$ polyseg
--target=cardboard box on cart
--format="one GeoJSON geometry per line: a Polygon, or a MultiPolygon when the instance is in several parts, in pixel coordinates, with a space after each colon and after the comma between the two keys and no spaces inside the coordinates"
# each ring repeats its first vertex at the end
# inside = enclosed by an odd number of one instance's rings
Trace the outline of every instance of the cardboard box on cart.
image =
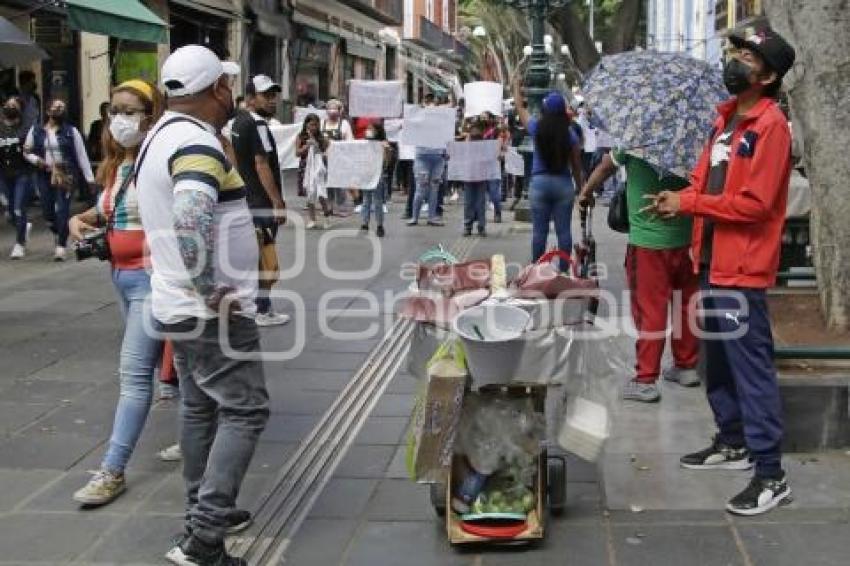
{"type": "MultiPolygon", "coordinates": [[[[537,464],[537,476],[535,490],[536,507],[527,515],[527,528],[515,537],[508,539],[492,539],[471,534],[463,531],[461,516],[452,510],[451,501],[452,495],[456,489],[455,481],[459,460],[462,456],[454,455],[452,465],[449,471],[446,494],[446,523],[448,539],[451,544],[463,544],[492,542],[499,543],[508,543],[540,540],[544,538],[544,531],[547,491],[547,456],[545,451],[541,451],[536,458],[537,464]]],[[[534,385],[512,385],[497,387],[504,391],[509,391],[511,395],[530,395],[534,397],[535,411],[544,412],[546,391],[545,387],[534,385]]]]}

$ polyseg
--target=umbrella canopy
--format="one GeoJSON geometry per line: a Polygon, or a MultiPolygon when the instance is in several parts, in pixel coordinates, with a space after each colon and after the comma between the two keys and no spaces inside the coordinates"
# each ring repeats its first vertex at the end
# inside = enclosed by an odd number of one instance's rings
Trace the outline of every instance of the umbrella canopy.
{"type": "Polygon", "coordinates": [[[724,86],[721,71],[707,63],[683,54],[643,51],[623,53],[604,57],[585,79],[582,91],[586,101],[602,121],[618,146],[644,159],[660,169],[686,178],[694,166],[709,134],[716,114],[716,105],[729,96],[724,86]]]}
{"type": "Polygon", "coordinates": [[[0,17],[0,67],[4,68],[17,66],[27,64],[35,60],[45,59],[49,58],[48,54],[39,47],[21,30],[5,18],[0,17]]]}

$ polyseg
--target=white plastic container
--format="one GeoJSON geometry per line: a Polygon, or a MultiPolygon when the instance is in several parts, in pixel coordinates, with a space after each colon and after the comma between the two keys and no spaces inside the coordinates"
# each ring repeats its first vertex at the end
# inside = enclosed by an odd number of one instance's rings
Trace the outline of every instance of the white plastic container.
{"type": "Polygon", "coordinates": [[[453,321],[453,330],[461,339],[466,352],[467,361],[474,386],[509,383],[513,380],[521,358],[524,345],[523,335],[531,319],[530,314],[520,307],[502,304],[483,304],[461,312],[453,321]]]}

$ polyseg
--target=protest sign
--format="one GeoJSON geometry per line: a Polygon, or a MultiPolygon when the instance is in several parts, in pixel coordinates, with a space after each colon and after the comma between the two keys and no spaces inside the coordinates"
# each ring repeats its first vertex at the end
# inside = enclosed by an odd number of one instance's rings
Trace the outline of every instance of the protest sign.
{"type": "Polygon", "coordinates": [[[295,107],[293,123],[295,124],[302,125],[305,118],[310,114],[316,114],[322,122],[327,119],[327,111],[319,109],[312,106],[307,107],[295,107]]]}
{"type": "Polygon", "coordinates": [[[411,161],[415,160],[415,146],[399,144],[399,160],[406,161],[411,161]]]}
{"type": "Polygon", "coordinates": [[[503,115],[503,88],[500,83],[480,81],[464,84],[465,117],[470,117],[479,116],[483,111],[488,111],[495,115],[503,115]]]}
{"type": "Polygon", "coordinates": [[[518,149],[511,147],[513,148],[509,148],[505,156],[505,172],[510,175],[517,176],[525,176],[525,169],[524,160],[521,154],[516,150],[518,149]]]}
{"type": "Polygon", "coordinates": [[[496,140],[457,142],[453,141],[448,144],[448,179],[454,181],[475,182],[501,178],[501,170],[498,158],[501,142],[496,140]]]}
{"type": "Polygon", "coordinates": [[[292,169],[297,169],[299,165],[299,161],[295,153],[296,138],[300,134],[302,127],[300,123],[284,125],[276,120],[270,122],[269,129],[276,143],[281,170],[292,169]]]}
{"type": "Polygon", "coordinates": [[[375,189],[379,183],[383,168],[384,149],[381,142],[359,140],[348,142],[336,141],[330,144],[327,151],[328,169],[327,186],[353,188],[363,190],[375,189]]]}
{"type": "Polygon", "coordinates": [[[404,96],[402,81],[351,80],[349,86],[349,114],[354,117],[397,118],[402,116],[404,96]]]}
{"type": "Polygon", "coordinates": [[[456,112],[454,108],[446,107],[428,107],[422,108],[413,106],[406,109],[401,138],[401,143],[418,147],[435,148],[445,148],[449,141],[454,139],[455,132],[456,112]]]}
{"type": "Polygon", "coordinates": [[[384,121],[384,126],[386,134],[388,141],[393,142],[399,142],[403,125],[403,119],[388,119],[384,121]]]}

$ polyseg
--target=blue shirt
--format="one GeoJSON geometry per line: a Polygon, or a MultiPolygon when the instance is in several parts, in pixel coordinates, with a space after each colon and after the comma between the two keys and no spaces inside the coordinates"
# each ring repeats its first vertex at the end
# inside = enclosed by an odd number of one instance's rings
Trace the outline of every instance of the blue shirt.
{"type": "MultiPolygon", "coordinates": [[[[537,175],[559,175],[570,176],[570,171],[568,167],[561,171],[550,171],[539,153],[536,142],[536,136],[539,122],[537,118],[532,118],[528,124],[527,130],[534,140],[534,147],[532,159],[532,176],[537,175]]],[[[568,130],[564,136],[564,142],[568,147],[572,147],[578,143],[578,139],[573,132],[568,130]]]]}

